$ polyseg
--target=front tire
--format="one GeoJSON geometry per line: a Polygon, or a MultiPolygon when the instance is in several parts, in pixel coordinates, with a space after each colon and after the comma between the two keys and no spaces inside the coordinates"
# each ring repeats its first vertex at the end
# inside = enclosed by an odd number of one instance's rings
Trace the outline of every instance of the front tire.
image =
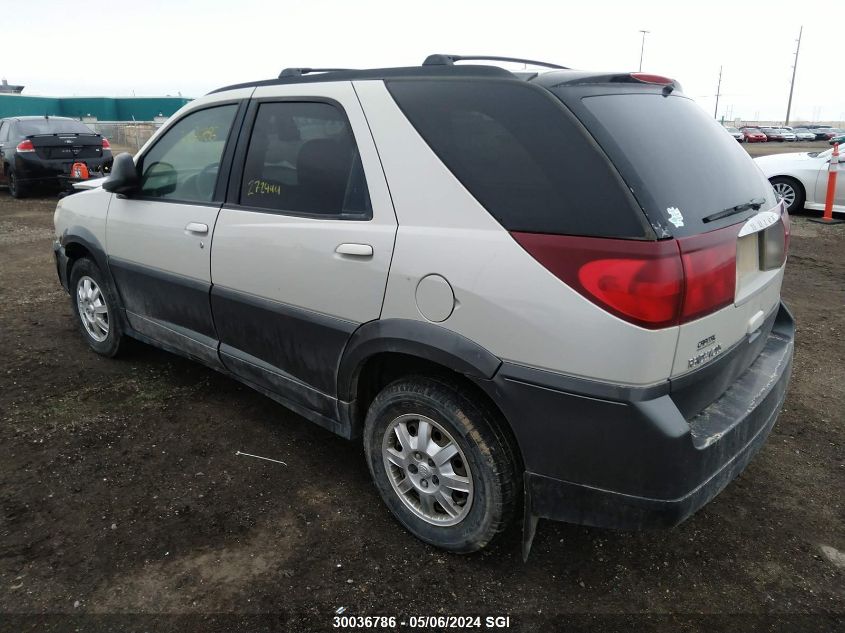
{"type": "Polygon", "coordinates": [[[469,553],[483,548],[510,523],[521,485],[514,455],[507,438],[498,431],[493,415],[470,394],[444,380],[419,376],[400,379],[385,387],[374,400],[367,414],[364,432],[364,446],[369,468],[377,489],[391,512],[404,527],[422,541],[455,553],[469,553]]]}
{"type": "Polygon", "coordinates": [[[122,328],[116,312],[117,301],[114,293],[99,268],[91,259],[84,258],[76,261],[71,270],[70,281],[71,307],[78,326],[89,347],[97,353],[107,357],[115,357],[119,352],[124,339],[122,328]]]}
{"type": "Polygon", "coordinates": [[[787,206],[787,212],[791,214],[802,210],[805,200],[805,196],[803,188],[797,181],[792,178],[784,177],[772,177],[770,182],[777,196],[783,199],[787,206]]]}

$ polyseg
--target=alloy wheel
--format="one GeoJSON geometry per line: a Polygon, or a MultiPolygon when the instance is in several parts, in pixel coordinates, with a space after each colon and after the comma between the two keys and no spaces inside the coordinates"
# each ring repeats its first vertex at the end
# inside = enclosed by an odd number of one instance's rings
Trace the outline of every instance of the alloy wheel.
{"type": "Polygon", "coordinates": [[[396,418],[387,426],[382,443],[382,456],[391,486],[407,508],[424,521],[436,526],[452,526],[463,520],[469,511],[473,500],[473,478],[469,464],[462,450],[449,432],[434,420],[423,415],[405,414],[396,418]]]}
{"type": "Polygon", "coordinates": [[[97,342],[105,341],[109,333],[109,313],[104,294],[95,280],[87,275],[79,278],[76,290],[77,306],[82,323],[88,335],[97,342]]]}
{"type": "Polygon", "coordinates": [[[784,201],[787,207],[791,207],[794,203],[796,198],[796,193],[793,187],[787,183],[783,182],[778,182],[773,185],[773,188],[777,196],[784,201]]]}

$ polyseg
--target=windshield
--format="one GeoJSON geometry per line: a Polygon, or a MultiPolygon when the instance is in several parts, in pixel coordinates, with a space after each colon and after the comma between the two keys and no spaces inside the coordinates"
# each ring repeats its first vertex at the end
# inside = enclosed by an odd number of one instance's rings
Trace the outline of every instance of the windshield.
{"type": "Polygon", "coordinates": [[[584,122],[615,164],[654,225],[659,224],[676,236],[691,235],[713,230],[741,220],[745,217],[742,213],[723,220],[704,223],[703,219],[726,209],[760,198],[765,200],[763,208],[772,208],[776,203],[771,186],[745,150],[721,130],[722,126],[690,99],[680,95],[665,96],[651,92],[585,96],[581,101],[589,115],[584,122]]]}
{"type": "Polygon", "coordinates": [[[68,119],[48,119],[44,119],[22,120],[17,122],[17,127],[18,131],[21,136],[66,133],[93,134],[94,132],[87,126],[79,121],[68,119]]]}
{"type": "Polygon", "coordinates": [[[737,128],[733,127],[726,127],[727,131],[732,133],[736,133],[738,132],[737,128]]]}

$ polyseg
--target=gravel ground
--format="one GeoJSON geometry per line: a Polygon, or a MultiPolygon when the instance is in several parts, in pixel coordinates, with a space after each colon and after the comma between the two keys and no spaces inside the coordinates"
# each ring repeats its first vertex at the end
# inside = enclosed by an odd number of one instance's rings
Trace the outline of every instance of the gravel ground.
{"type": "Polygon", "coordinates": [[[407,623],[412,615],[476,614],[510,616],[510,630],[800,630],[843,631],[845,560],[842,495],[845,488],[845,226],[820,226],[797,216],[783,295],[799,323],[793,377],[782,416],[763,450],[737,480],[692,519],[669,531],[625,533],[541,521],[530,560],[521,562],[517,528],[482,553],[463,557],[444,554],[415,540],[392,520],[370,482],[360,445],[339,439],[219,373],[138,343],[122,358],[109,361],[89,352],[75,329],[68,300],[58,284],[50,248],[54,199],[13,200],[0,190],[0,345],[4,360],[0,374],[0,503],[0,630],[198,630],[331,630],[334,612],[344,606],[344,615],[395,615],[407,623]],[[287,466],[235,455],[238,450],[286,461],[287,466]]]}

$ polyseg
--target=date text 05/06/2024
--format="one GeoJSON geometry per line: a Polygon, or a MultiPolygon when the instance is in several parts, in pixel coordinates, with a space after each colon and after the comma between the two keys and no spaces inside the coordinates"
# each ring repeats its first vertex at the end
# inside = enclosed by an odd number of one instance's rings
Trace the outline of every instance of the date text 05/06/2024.
{"type": "Polygon", "coordinates": [[[340,629],[396,629],[397,627],[413,629],[507,629],[511,626],[510,616],[456,616],[452,615],[426,616],[414,616],[399,618],[395,616],[378,616],[334,615],[332,622],[333,628],[340,629]]]}

